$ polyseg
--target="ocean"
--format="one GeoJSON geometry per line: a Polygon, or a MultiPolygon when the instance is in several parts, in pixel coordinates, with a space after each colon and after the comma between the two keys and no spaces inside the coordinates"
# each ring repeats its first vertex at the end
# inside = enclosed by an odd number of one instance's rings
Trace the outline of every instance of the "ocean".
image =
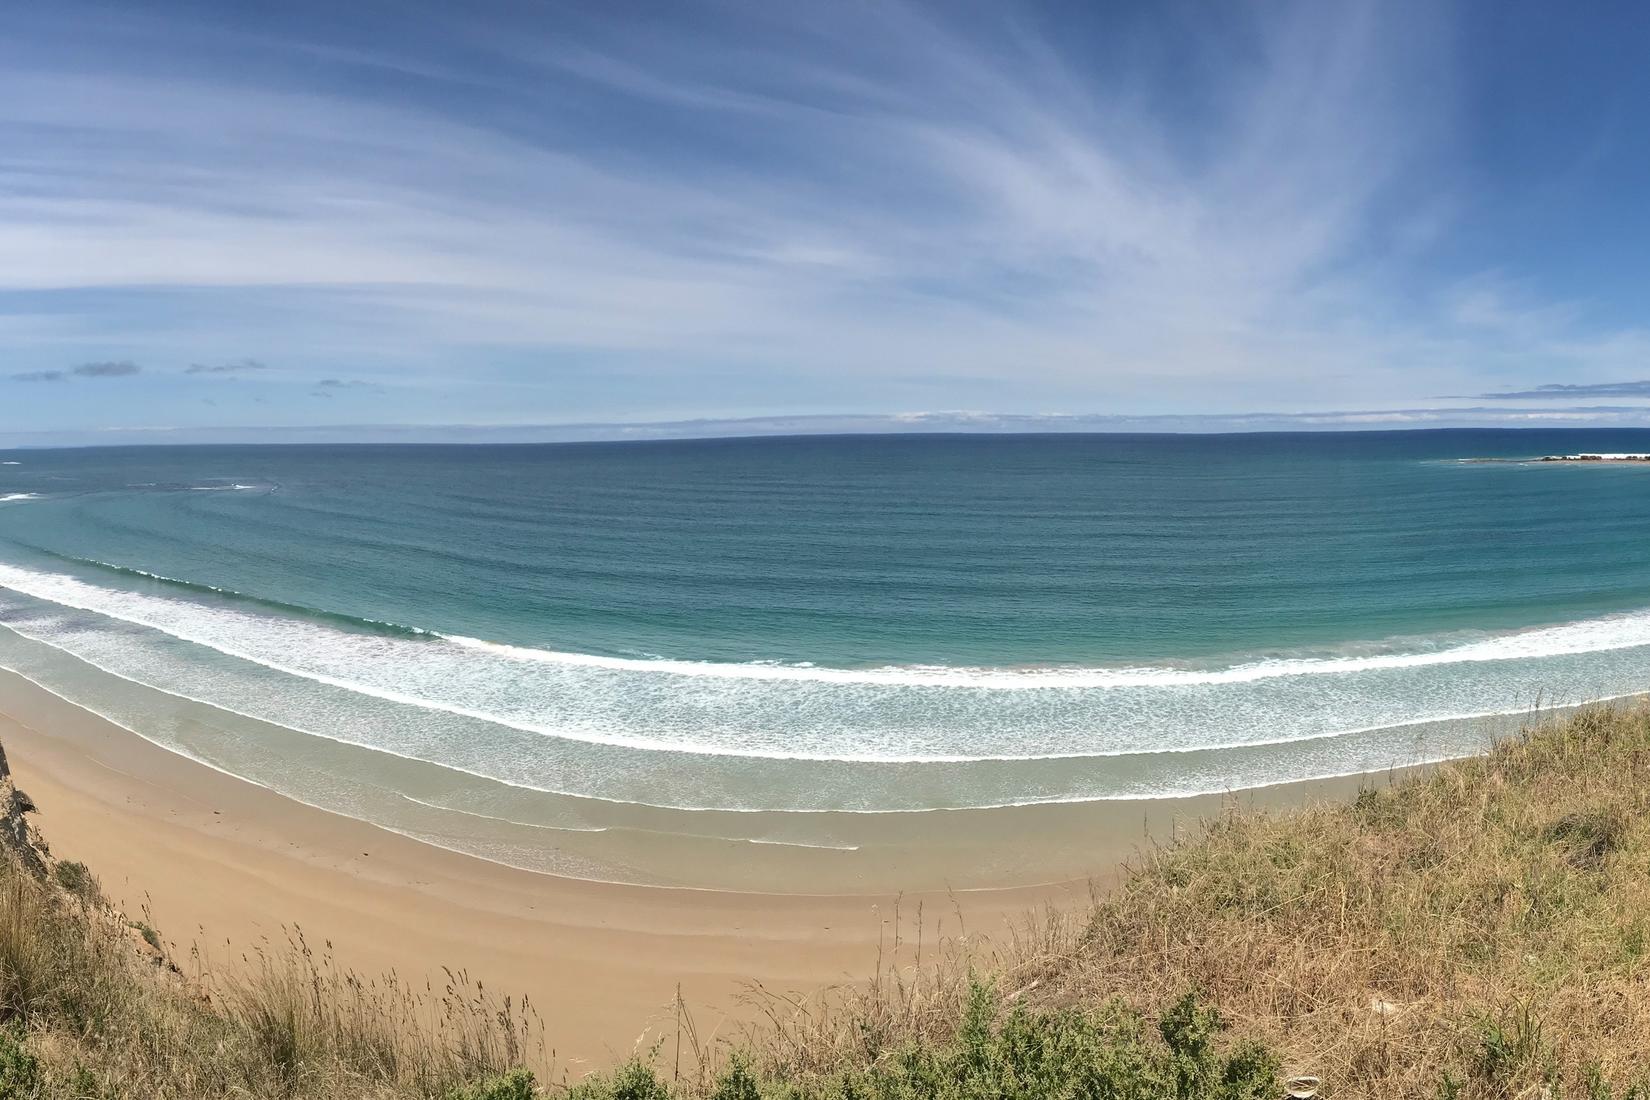
{"type": "Polygon", "coordinates": [[[1472,753],[1532,709],[1641,692],[1650,683],[1650,467],[1535,464],[1541,453],[1650,450],[1650,431],[1485,431],[1178,435],[860,436],[517,446],[142,447],[0,452],[0,665],[171,750],[305,801],[475,855],[537,870],[622,881],[726,884],[706,869],[736,850],[749,877],[768,874],[773,848],[830,853],[808,876],[855,878],[886,837],[907,868],[967,821],[988,832],[1029,808],[1165,799],[1367,772],[1472,753]]]}

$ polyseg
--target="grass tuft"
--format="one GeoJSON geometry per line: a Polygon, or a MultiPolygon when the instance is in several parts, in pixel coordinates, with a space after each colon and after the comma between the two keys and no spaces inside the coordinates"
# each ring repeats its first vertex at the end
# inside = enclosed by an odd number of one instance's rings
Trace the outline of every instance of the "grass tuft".
{"type": "Polygon", "coordinates": [[[1549,839],[1565,847],[1567,860],[1575,867],[1591,870],[1600,870],[1605,859],[1623,845],[1630,825],[1621,807],[1613,806],[1601,810],[1581,811],[1564,814],[1546,828],[1545,834],[1549,839]]]}
{"type": "Polygon", "coordinates": [[[96,882],[85,864],[73,861],[61,861],[56,864],[53,870],[53,875],[58,885],[70,894],[89,902],[94,902],[100,899],[100,892],[96,882]]]}

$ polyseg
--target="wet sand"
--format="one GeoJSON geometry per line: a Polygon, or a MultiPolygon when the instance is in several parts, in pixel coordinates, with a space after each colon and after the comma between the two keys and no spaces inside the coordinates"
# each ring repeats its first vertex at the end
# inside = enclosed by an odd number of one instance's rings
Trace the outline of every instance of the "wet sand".
{"type": "MultiPolygon", "coordinates": [[[[1162,837],[1212,815],[1231,799],[1205,798],[1023,809],[1016,816],[1069,841],[1075,827],[1089,848],[1090,877],[1057,883],[922,894],[737,892],[617,885],[522,871],[440,848],[299,803],[166,751],[9,673],[0,672],[0,736],[18,783],[40,806],[37,823],[58,857],[86,862],[110,898],[134,915],[144,910],[180,959],[198,947],[208,968],[232,966],[242,951],[301,927],[311,942],[329,941],[340,964],[369,974],[393,969],[407,981],[461,967],[496,991],[528,996],[542,1018],[558,1064],[576,1076],[676,1032],[673,1009],[678,983],[702,1035],[730,1032],[739,1019],[736,996],[752,980],[776,990],[803,990],[868,977],[893,934],[896,909],[905,915],[907,937],[918,905],[953,934],[962,918],[970,935],[991,934],[1042,904],[1081,905],[1151,836],[1162,837]]],[[[1246,803],[1287,806],[1350,794],[1364,781],[1354,778],[1280,787],[1240,797],[1246,803]]]]}

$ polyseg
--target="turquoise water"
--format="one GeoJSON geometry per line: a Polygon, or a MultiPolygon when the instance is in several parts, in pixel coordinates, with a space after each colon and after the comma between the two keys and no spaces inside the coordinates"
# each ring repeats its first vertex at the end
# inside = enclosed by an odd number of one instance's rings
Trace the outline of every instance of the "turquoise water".
{"type": "Polygon", "coordinates": [[[1475,749],[1448,720],[1643,690],[1650,640],[1650,467],[1542,466],[1518,460],[1549,452],[1650,450],[1650,432],[1449,431],[1235,436],[845,437],[544,446],[135,448],[0,452],[0,662],[171,747],[314,801],[362,805],[344,778],[298,764],[345,745],[359,773],[390,793],[484,818],[588,824],[592,805],[803,815],[1170,796],[1368,770],[1475,749]],[[158,694],[190,708],[187,720],[135,705],[158,694]],[[397,787],[376,770],[426,769],[397,787]]]}

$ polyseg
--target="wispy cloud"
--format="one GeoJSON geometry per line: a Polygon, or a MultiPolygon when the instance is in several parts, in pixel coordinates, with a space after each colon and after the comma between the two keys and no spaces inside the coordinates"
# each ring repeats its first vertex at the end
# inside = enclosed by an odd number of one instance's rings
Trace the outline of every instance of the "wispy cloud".
{"type": "Polygon", "coordinates": [[[12,380],[28,382],[60,382],[75,378],[86,378],[97,379],[127,377],[141,373],[141,367],[132,361],[121,360],[117,361],[100,361],[83,363],[66,370],[41,370],[15,373],[9,376],[12,380]]]}
{"type": "Polygon", "coordinates": [[[83,363],[72,368],[69,373],[77,377],[97,378],[127,377],[141,373],[141,366],[129,360],[112,360],[83,363]]]}
{"type": "Polygon", "coordinates": [[[613,418],[841,407],[875,410],[942,403],[1194,414],[1237,408],[1343,409],[1576,371],[1609,378],[1648,338],[1630,325],[1588,325],[1585,303],[1553,297],[1505,272],[1432,266],[1431,252],[1458,227],[1473,180],[1457,161],[1461,57],[1450,11],[1420,2],[1230,6],[1139,21],[1096,9],[1093,26],[1033,8],[895,3],[792,10],[693,5],[641,22],[602,8],[571,8],[552,25],[500,4],[453,9],[387,35],[299,3],[289,16],[241,14],[229,26],[155,8],[88,25],[72,13],[39,15],[0,52],[0,141],[27,152],[0,165],[0,294],[96,303],[38,310],[19,348],[122,344],[146,361],[192,362],[186,374],[292,378],[294,396],[337,392],[325,370],[389,384],[414,415],[551,415],[574,399],[579,415],[613,418]],[[268,348],[283,370],[229,357],[244,347],[268,348]]]}
{"type": "Polygon", "coordinates": [[[330,399],[342,392],[353,391],[366,391],[374,393],[384,393],[383,386],[373,382],[359,379],[324,378],[315,382],[310,392],[310,397],[326,398],[330,399]]]}
{"type": "Polygon", "coordinates": [[[238,360],[214,364],[193,363],[184,370],[185,374],[232,375],[269,370],[269,365],[254,359],[246,358],[238,360]]]}
{"type": "Polygon", "coordinates": [[[1523,390],[1484,393],[1476,396],[1483,399],[1530,400],[1551,400],[1610,397],[1650,397],[1650,380],[1581,384],[1554,383],[1523,390]]]}

